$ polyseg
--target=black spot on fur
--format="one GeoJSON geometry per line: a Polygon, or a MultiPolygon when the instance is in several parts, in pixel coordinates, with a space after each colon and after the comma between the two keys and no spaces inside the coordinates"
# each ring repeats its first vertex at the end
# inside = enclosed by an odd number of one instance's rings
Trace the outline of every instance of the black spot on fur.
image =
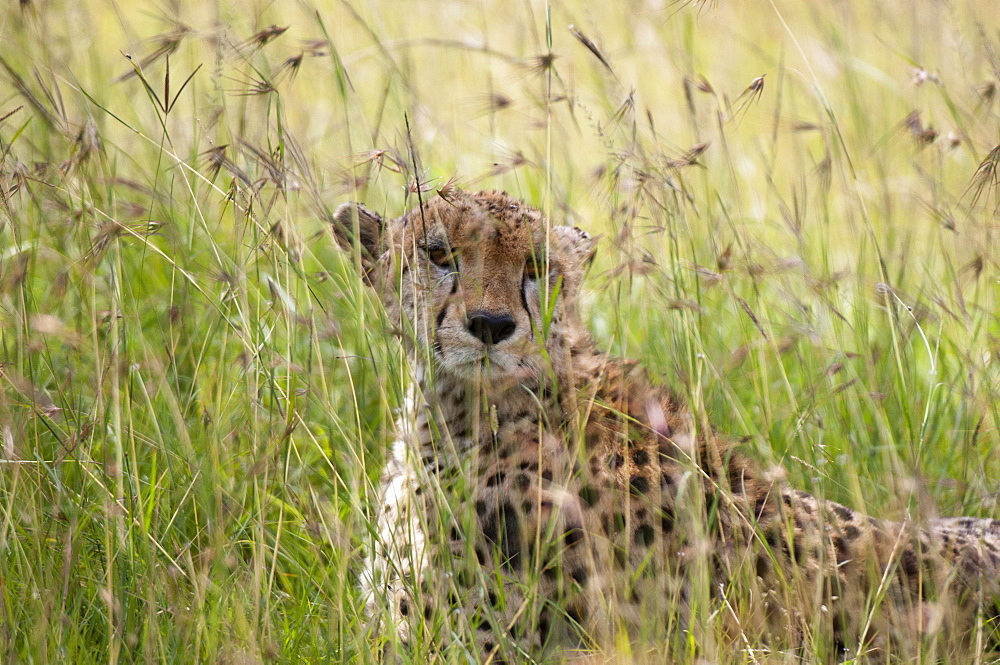
{"type": "Polygon", "coordinates": [[[836,612],[832,618],[832,627],[835,638],[842,644],[841,640],[843,639],[848,623],[842,612],[836,612]]]}
{"type": "Polygon", "coordinates": [[[504,553],[513,570],[517,570],[520,568],[521,560],[522,547],[518,514],[514,506],[506,502],[503,506],[503,510],[505,529],[505,541],[504,553]]]}
{"type": "Polygon", "coordinates": [[[852,525],[847,525],[843,530],[845,535],[849,540],[854,541],[860,536],[860,532],[858,528],[852,525]]]}
{"type": "Polygon", "coordinates": [[[655,533],[653,527],[648,524],[642,524],[636,528],[634,535],[634,541],[636,545],[643,547],[648,547],[652,545],[654,541],[655,533]]]}
{"type": "Polygon", "coordinates": [[[543,645],[548,641],[551,635],[551,622],[549,617],[549,613],[547,610],[543,610],[540,614],[538,621],[538,630],[540,639],[543,645]]]}
{"type": "Polygon", "coordinates": [[[499,523],[498,516],[494,514],[489,514],[482,524],[482,532],[485,538],[490,542],[496,545],[499,545],[499,523]]]}
{"type": "Polygon", "coordinates": [[[918,558],[911,548],[907,548],[901,553],[900,563],[902,571],[906,576],[916,578],[920,572],[919,562],[918,558]]]}
{"type": "Polygon", "coordinates": [[[609,457],[609,465],[612,470],[614,470],[622,466],[624,462],[624,458],[621,453],[616,453],[609,457]]]}
{"type": "Polygon", "coordinates": [[[850,521],[853,520],[854,515],[853,511],[843,506],[839,505],[835,505],[833,509],[837,516],[846,521],[850,521]]]}
{"type": "Polygon", "coordinates": [[[498,546],[503,557],[503,565],[510,570],[515,571],[520,570],[522,544],[520,540],[520,526],[517,512],[511,504],[505,502],[500,507],[498,512],[489,515],[482,525],[483,534],[489,541],[498,546]]]}
{"type": "Polygon", "coordinates": [[[661,515],[661,529],[664,536],[668,535],[673,531],[675,519],[674,513],[672,509],[668,507],[663,507],[661,515]]]}
{"type": "Polygon", "coordinates": [[[632,450],[632,459],[635,465],[639,467],[643,467],[647,464],[649,460],[649,456],[647,452],[640,448],[636,448],[632,450]]]}
{"type": "Polygon", "coordinates": [[[439,311],[436,317],[436,329],[440,329],[447,312],[447,304],[439,311]]]}
{"type": "Polygon", "coordinates": [[[832,539],[833,546],[835,551],[836,559],[838,564],[842,564],[851,559],[850,546],[841,536],[834,536],[832,539]]]}
{"type": "Polygon", "coordinates": [[[403,616],[409,616],[409,604],[406,598],[400,600],[399,607],[400,614],[403,616]]]}
{"type": "Polygon", "coordinates": [[[582,587],[585,586],[589,577],[589,573],[586,568],[581,566],[572,569],[570,573],[573,580],[582,587]]]}
{"type": "Polygon", "coordinates": [[[632,493],[639,495],[644,494],[649,488],[649,480],[642,476],[636,475],[631,477],[629,482],[632,493]]]}
{"type": "Polygon", "coordinates": [[[518,473],[515,477],[514,483],[517,488],[522,489],[527,489],[530,485],[530,481],[526,474],[522,473],[518,473]]]}
{"type": "Polygon", "coordinates": [[[547,481],[551,481],[553,476],[552,470],[548,469],[544,469],[541,475],[543,479],[547,481]]]}
{"type": "Polygon", "coordinates": [[[573,525],[568,528],[565,534],[565,539],[568,547],[573,548],[582,542],[584,538],[584,532],[581,526],[577,525],[573,525]]]}

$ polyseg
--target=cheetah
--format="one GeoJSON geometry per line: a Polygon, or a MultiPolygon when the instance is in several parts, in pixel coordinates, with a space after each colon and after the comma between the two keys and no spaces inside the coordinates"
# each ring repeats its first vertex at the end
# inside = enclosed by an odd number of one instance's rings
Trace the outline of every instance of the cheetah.
{"type": "Polygon", "coordinates": [[[636,364],[602,354],[581,321],[579,290],[595,250],[595,239],[577,228],[547,223],[541,212],[502,192],[450,190],[387,222],[360,204],[342,204],[333,216],[334,236],[353,256],[414,358],[415,380],[382,476],[377,519],[361,581],[373,623],[383,628],[385,649],[403,651],[414,643],[456,653],[463,662],[525,662],[612,650],[624,638],[659,640],[676,659],[692,654],[711,659],[689,619],[693,608],[709,606],[733,618],[730,645],[772,643],[793,653],[813,654],[820,638],[833,661],[851,657],[881,661],[914,657],[931,642],[940,654],[966,654],[995,637],[1000,570],[1000,520],[966,518],[935,519],[914,523],[879,520],[788,486],[778,474],[765,472],[732,443],[695,417],[674,392],[656,386],[636,364]]]}

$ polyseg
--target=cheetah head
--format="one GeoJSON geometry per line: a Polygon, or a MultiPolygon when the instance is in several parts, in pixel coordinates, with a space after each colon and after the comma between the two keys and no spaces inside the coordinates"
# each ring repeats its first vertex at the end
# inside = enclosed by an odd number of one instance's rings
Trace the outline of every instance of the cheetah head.
{"type": "Polygon", "coordinates": [[[547,224],[541,213],[504,193],[453,191],[446,196],[437,195],[389,223],[357,203],[341,204],[334,216],[334,233],[341,245],[352,248],[356,237],[366,278],[379,292],[389,314],[412,345],[422,366],[428,359],[436,371],[467,379],[479,377],[498,384],[537,384],[544,370],[575,343],[574,334],[583,334],[576,309],[577,291],[594,252],[594,241],[578,228],[547,224]]]}

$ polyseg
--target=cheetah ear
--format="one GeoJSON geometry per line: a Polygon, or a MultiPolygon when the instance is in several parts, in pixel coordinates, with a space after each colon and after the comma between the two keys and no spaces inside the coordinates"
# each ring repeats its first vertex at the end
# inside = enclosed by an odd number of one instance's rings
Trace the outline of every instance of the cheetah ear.
{"type": "Polygon", "coordinates": [[[563,226],[554,226],[553,228],[560,251],[574,266],[585,272],[589,269],[596,253],[597,245],[597,239],[577,227],[563,226]]]}
{"type": "Polygon", "coordinates": [[[361,258],[361,265],[365,272],[366,277],[370,275],[381,253],[384,226],[382,218],[359,203],[344,203],[339,206],[334,213],[331,225],[335,238],[340,246],[346,250],[352,250],[356,243],[360,250],[361,258]]]}

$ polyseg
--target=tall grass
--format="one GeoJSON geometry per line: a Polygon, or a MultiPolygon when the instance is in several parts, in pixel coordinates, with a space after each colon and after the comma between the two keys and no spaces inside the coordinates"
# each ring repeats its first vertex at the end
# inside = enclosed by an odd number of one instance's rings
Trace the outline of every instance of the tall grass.
{"type": "MultiPolygon", "coordinates": [[[[417,187],[506,188],[564,221],[602,236],[586,299],[592,327],[609,352],[638,358],[655,377],[685,393],[693,407],[803,489],[884,518],[961,514],[998,516],[1000,331],[997,248],[999,42],[991,0],[850,3],[478,2],[180,3],[115,5],[25,0],[0,11],[0,658],[6,662],[373,662],[379,641],[366,624],[356,582],[393,417],[408,384],[409,366],[376,302],[326,228],[332,209],[351,198],[392,216],[414,202],[417,187]]],[[[754,662],[751,649],[718,657],[728,662],[754,662]]]]}

